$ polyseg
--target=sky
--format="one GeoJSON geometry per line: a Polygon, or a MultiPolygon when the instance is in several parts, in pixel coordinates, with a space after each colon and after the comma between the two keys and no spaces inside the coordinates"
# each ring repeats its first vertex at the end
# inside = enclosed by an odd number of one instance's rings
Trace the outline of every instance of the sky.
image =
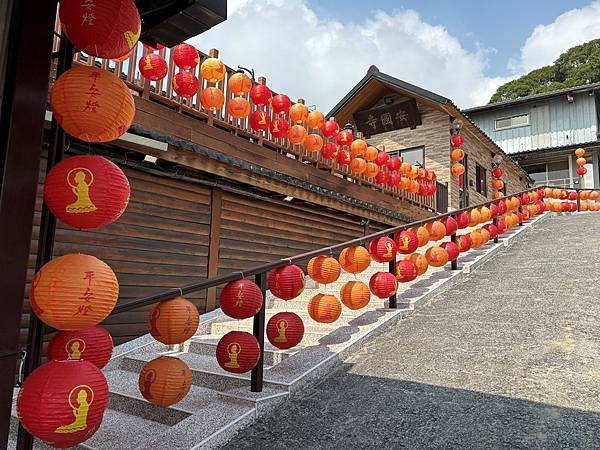
{"type": "Polygon", "coordinates": [[[493,2],[478,0],[344,0],[228,0],[228,21],[188,41],[204,52],[217,47],[221,59],[231,67],[243,66],[255,69],[256,76],[266,76],[268,85],[275,91],[288,94],[292,99],[302,98],[326,114],[364,75],[371,65],[375,65],[383,72],[452,99],[461,108],[486,104],[498,86],[541,66],[552,64],[557,57],[569,48],[600,36],[600,0],[505,0],[493,2]]]}

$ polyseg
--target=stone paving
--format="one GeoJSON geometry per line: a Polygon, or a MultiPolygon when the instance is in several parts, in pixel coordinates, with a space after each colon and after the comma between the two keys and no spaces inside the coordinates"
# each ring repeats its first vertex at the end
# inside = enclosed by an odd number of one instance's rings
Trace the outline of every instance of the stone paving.
{"type": "Polygon", "coordinates": [[[571,216],[553,215],[515,238],[515,242],[452,288],[432,298],[414,313],[374,339],[348,358],[340,368],[298,397],[238,434],[226,447],[232,449],[332,449],[346,448],[474,449],[600,449],[600,214],[583,213],[571,216]]]}

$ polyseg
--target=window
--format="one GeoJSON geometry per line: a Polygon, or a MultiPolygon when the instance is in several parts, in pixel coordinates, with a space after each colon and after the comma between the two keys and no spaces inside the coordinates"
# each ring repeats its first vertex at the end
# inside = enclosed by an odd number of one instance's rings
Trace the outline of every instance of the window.
{"type": "Polygon", "coordinates": [[[478,164],[476,164],[476,188],[477,192],[487,197],[487,172],[485,168],[478,164]]]}
{"type": "Polygon", "coordinates": [[[388,152],[390,156],[397,156],[401,157],[403,162],[405,162],[425,168],[425,148],[426,147],[422,146],[398,150],[388,152]]]}
{"type": "Polygon", "coordinates": [[[502,130],[516,127],[529,126],[529,114],[523,114],[510,117],[497,119],[495,121],[495,131],[502,130]]]}

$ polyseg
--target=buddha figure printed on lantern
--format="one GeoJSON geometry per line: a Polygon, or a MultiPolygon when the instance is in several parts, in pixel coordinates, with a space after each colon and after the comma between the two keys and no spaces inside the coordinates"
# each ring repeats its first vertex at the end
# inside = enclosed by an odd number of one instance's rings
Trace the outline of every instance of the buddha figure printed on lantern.
{"type": "Polygon", "coordinates": [[[239,346],[237,343],[231,343],[227,348],[227,352],[229,357],[229,361],[224,363],[224,366],[228,368],[235,369],[241,368],[240,367],[238,362],[239,346]]]}
{"type": "Polygon", "coordinates": [[[67,182],[71,188],[73,193],[76,197],[76,201],[66,206],[66,212],[75,214],[91,212],[97,209],[91,200],[89,194],[90,187],[93,183],[94,179],[93,173],[88,169],[83,167],[71,169],[67,176],[67,182]]]}
{"type": "Polygon", "coordinates": [[[60,426],[55,429],[55,433],[73,433],[87,429],[87,418],[90,407],[94,400],[94,391],[90,386],[84,385],[79,385],[74,387],[69,394],[68,403],[74,415],[74,420],[69,424],[60,426]]]}

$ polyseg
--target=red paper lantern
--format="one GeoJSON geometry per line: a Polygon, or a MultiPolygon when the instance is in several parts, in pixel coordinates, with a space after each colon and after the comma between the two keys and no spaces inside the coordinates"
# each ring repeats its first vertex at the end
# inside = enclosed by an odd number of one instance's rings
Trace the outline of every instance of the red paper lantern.
{"type": "Polygon", "coordinates": [[[301,268],[296,265],[289,265],[272,270],[268,276],[268,287],[272,294],[281,299],[286,300],[290,300],[300,295],[303,291],[305,287],[305,278],[304,273],[301,268]]]}
{"type": "Polygon", "coordinates": [[[340,291],[340,297],[343,304],[351,310],[357,310],[367,306],[370,300],[371,294],[367,285],[359,281],[347,281],[342,287],[340,291]]]}
{"type": "Polygon", "coordinates": [[[114,222],[122,215],[128,205],[130,194],[130,186],[127,178],[119,167],[104,157],[88,155],[71,157],[58,163],[47,176],[44,187],[44,199],[51,212],[62,222],[79,229],[93,229],[102,227],[114,222]]]}
{"type": "Polygon", "coordinates": [[[60,20],[62,29],[76,48],[89,55],[107,59],[118,58],[130,52],[137,44],[141,31],[141,19],[133,0],[107,0],[101,1],[85,0],[61,0],[60,5],[60,20]]]}
{"type": "Polygon", "coordinates": [[[400,175],[396,172],[393,172],[389,173],[386,181],[387,185],[391,188],[398,186],[398,185],[400,181],[400,175]]]}
{"type": "Polygon", "coordinates": [[[491,173],[493,177],[498,179],[502,177],[504,173],[503,169],[501,167],[497,167],[492,169],[491,173]]]}
{"type": "Polygon", "coordinates": [[[352,161],[351,155],[349,151],[344,149],[340,149],[337,153],[337,160],[340,165],[349,165],[352,161]]]}
{"type": "Polygon", "coordinates": [[[400,158],[396,157],[391,157],[386,163],[386,165],[390,171],[396,171],[400,169],[401,163],[401,162],[400,158]]]}
{"type": "Polygon", "coordinates": [[[318,152],[322,149],[323,145],[323,139],[320,135],[316,134],[309,134],[306,139],[304,143],[306,150],[313,152],[318,152]]]}
{"type": "Polygon", "coordinates": [[[337,145],[333,142],[326,142],[323,146],[321,150],[321,155],[326,159],[332,159],[337,156],[338,150],[337,145]]]}
{"type": "Polygon", "coordinates": [[[495,204],[490,204],[489,206],[490,212],[490,216],[492,219],[497,217],[498,215],[498,206],[495,204]]]}
{"type": "Polygon", "coordinates": [[[252,87],[252,80],[245,73],[241,72],[236,72],[229,77],[228,82],[228,87],[229,91],[236,95],[245,95],[249,93],[252,87]]]}
{"type": "Polygon", "coordinates": [[[195,75],[187,71],[183,71],[176,74],[172,82],[173,89],[179,96],[188,98],[196,95],[199,89],[199,82],[195,75]]]}
{"type": "Polygon", "coordinates": [[[291,100],[287,95],[283,94],[278,94],[273,97],[271,103],[272,108],[275,114],[280,114],[287,113],[291,106],[291,100]]]}
{"type": "Polygon", "coordinates": [[[106,318],[114,308],[118,297],[119,287],[117,279],[110,267],[100,260],[92,256],[81,254],[68,254],[54,259],[44,265],[35,275],[30,287],[29,298],[33,312],[45,323],[57,329],[69,331],[79,330],[96,325],[106,318]]]}
{"type": "Polygon", "coordinates": [[[77,66],[63,73],[56,81],[51,92],[51,109],[59,125],[69,134],[81,140],[89,142],[108,142],[116,139],[127,131],[133,122],[135,111],[133,96],[123,81],[109,71],[89,66],[77,66]]]}
{"type": "Polygon", "coordinates": [[[272,93],[270,89],[265,85],[257,84],[252,87],[250,93],[250,97],[253,103],[258,106],[264,106],[270,103],[272,98],[272,93]]]}
{"type": "Polygon", "coordinates": [[[468,234],[459,236],[458,235],[457,244],[460,252],[466,252],[470,250],[473,243],[471,236],[468,234]]]}
{"type": "Polygon", "coordinates": [[[321,130],[323,134],[326,138],[332,138],[334,137],[338,134],[339,130],[339,126],[337,122],[332,118],[330,118],[330,119],[324,122],[321,127],[321,130]]]}
{"type": "Polygon", "coordinates": [[[140,59],[138,64],[140,72],[144,78],[153,81],[158,81],[163,79],[167,75],[168,71],[168,65],[166,61],[163,57],[155,53],[147,54],[140,59]]]}
{"type": "Polygon", "coordinates": [[[369,285],[371,292],[376,296],[381,299],[386,299],[395,294],[397,290],[397,282],[396,278],[392,273],[388,272],[378,272],[370,277],[369,285]]]}
{"type": "Polygon", "coordinates": [[[292,312],[280,312],[271,317],[267,324],[266,331],[269,342],[275,347],[282,350],[291,348],[297,346],[301,341],[304,335],[304,325],[302,319],[296,314],[292,312]]]}
{"type": "Polygon", "coordinates": [[[498,202],[497,201],[496,205],[498,209],[498,215],[502,215],[506,213],[507,211],[507,206],[505,201],[503,200],[502,200],[498,202]]]}
{"type": "Polygon", "coordinates": [[[209,87],[201,91],[200,100],[201,104],[205,110],[210,111],[215,111],[220,109],[223,107],[225,100],[224,94],[222,90],[216,87],[209,87]]]}
{"type": "Polygon", "coordinates": [[[284,118],[280,117],[276,117],[271,121],[270,126],[270,131],[271,135],[275,138],[285,138],[289,129],[289,125],[288,121],[284,118]]]}
{"type": "Polygon", "coordinates": [[[200,72],[203,79],[210,83],[216,83],[221,81],[225,79],[226,70],[225,66],[221,60],[217,58],[211,57],[203,61],[200,67],[200,72]]]}
{"type": "Polygon", "coordinates": [[[517,212],[518,223],[522,225],[523,221],[529,219],[529,212],[526,208],[524,211],[525,212],[517,212]]]}
{"type": "Polygon", "coordinates": [[[176,297],[176,298],[160,302],[149,312],[147,322],[148,328],[151,335],[158,341],[165,344],[170,345],[183,343],[194,335],[197,331],[200,319],[198,311],[194,304],[182,297],[176,297]]]}
{"type": "Polygon", "coordinates": [[[250,115],[249,120],[251,128],[255,131],[265,131],[269,130],[271,122],[270,116],[263,110],[256,110],[250,115]]]}
{"type": "Polygon", "coordinates": [[[21,387],[17,400],[17,415],[21,423],[29,433],[50,445],[59,448],[72,447],[90,438],[100,427],[108,402],[109,395],[108,384],[102,372],[91,362],[82,360],[74,361],[51,361],[39,367],[28,376],[21,387]]]}
{"type": "Polygon", "coordinates": [[[348,247],[342,250],[338,258],[341,266],[346,272],[355,274],[364,271],[370,264],[371,259],[368,250],[361,246],[356,246],[352,247],[348,247]]]}
{"type": "Polygon", "coordinates": [[[498,219],[496,225],[498,231],[498,235],[502,235],[506,230],[506,221],[503,219],[498,219]]]}
{"type": "Polygon", "coordinates": [[[161,407],[167,407],[179,402],[186,396],[190,389],[192,384],[192,374],[190,369],[184,362],[177,358],[169,356],[161,356],[152,360],[145,364],[140,372],[138,380],[138,387],[143,397],[151,403],[161,407]]]}
{"type": "Polygon", "coordinates": [[[573,201],[577,200],[577,192],[575,191],[570,191],[568,195],[568,199],[573,201]]]}
{"type": "Polygon", "coordinates": [[[227,110],[230,116],[236,119],[241,119],[246,118],[250,114],[251,108],[250,104],[246,98],[242,97],[235,97],[230,99],[227,105],[227,110]]]}
{"type": "Polygon", "coordinates": [[[217,361],[223,370],[234,373],[244,373],[250,371],[257,365],[260,355],[260,345],[254,336],[250,333],[238,331],[231,331],[222,337],[217,345],[216,352],[217,361]]]}
{"type": "Polygon", "coordinates": [[[47,353],[47,358],[49,361],[78,360],[84,360],[90,362],[100,369],[106,365],[112,356],[113,346],[113,341],[109,332],[105,329],[99,326],[94,326],[82,330],[74,331],[60,331],[53,337],[48,346],[47,353]]]}
{"type": "Polygon", "coordinates": [[[470,216],[466,212],[463,212],[458,214],[457,213],[456,220],[458,226],[458,229],[463,229],[469,226],[470,216]]]}
{"type": "Polygon", "coordinates": [[[413,281],[417,276],[417,267],[412,261],[408,260],[402,260],[397,262],[396,267],[396,280],[401,283],[413,281]]]}
{"type": "Polygon", "coordinates": [[[462,146],[464,143],[464,138],[463,136],[459,134],[454,134],[456,135],[452,135],[450,139],[451,143],[452,146],[456,148],[462,147],[462,146]]]}
{"type": "Polygon", "coordinates": [[[390,157],[388,153],[384,151],[380,151],[377,155],[376,159],[375,160],[376,164],[381,167],[382,166],[387,164],[387,163],[390,159],[390,157]]]}
{"type": "Polygon", "coordinates": [[[429,265],[433,267],[442,267],[448,262],[449,258],[448,252],[444,248],[440,246],[433,246],[428,249],[425,254],[427,260],[429,265]]]}
{"type": "Polygon", "coordinates": [[[455,234],[458,229],[458,223],[453,217],[449,216],[442,220],[446,230],[446,236],[450,236],[453,234],[455,234]]]}
{"type": "Polygon", "coordinates": [[[388,175],[388,173],[383,171],[380,171],[376,174],[375,179],[376,183],[381,184],[379,185],[385,184],[387,183],[388,175]]]}
{"type": "Polygon", "coordinates": [[[587,169],[584,167],[579,167],[576,171],[577,174],[581,176],[583,176],[587,173],[587,169]]]}
{"type": "Polygon", "coordinates": [[[489,239],[493,240],[494,239],[498,236],[498,229],[496,225],[492,224],[488,224],[483,227],[483,228],[487,230],[490,236],[489,235],[489,239]]]}
{"type": "Polygon", "coordinates": [[[337,144],[343,147],[349,146],[352,144],[353,140],[353,136],[351,131],[347,130],[342,130],[337,134],[336,138],[337,144]]]}
{"type": "Polygon", "coordinates": [[[222,290],[220,296],[220,306],[224,314],[235,319],[244,319],[252,317],[259,312],[263,304],[263,295],[261,290],[256,284],[249,280],[245,279],[241,279],[228,283],[222,290]]]}
{"type": "Polygon", "coordinates": [[[318,256],[311,259],[308,263],[307,268],[307,272],[314,281],[320,284],[329,284],[335,282],[339,278],[341,271],[340,265],[335,258],[328,256],[318,256]]]}
{"type": "Polygon", "coordinates": [[[199,62],[199,54],[196,48],[190,44],[184,43],[175,46],[172,50],[172,54],[173,60],[177,67],[181,68],[179,69],[189,70],[196,67],[199,62]]]}
{"type": "Polygon", "coordinates": [[[454,261],[458,258],[460,251],[458,245],[454,242],[445,242],[440,245],[440,247],[441,247],[446,250],[446,251],[448,255],[448,261],[454,261]]]}
{"type": "Polygon", "coordinates": [[[403,231],[396,235],[397,251],[402,254],[411,254],[419,247],[419,243],[417,234],[411,231],[403,231]]]}
{"type": "Polygon", "coordinates": [[[375,238],[369,245],[369,252],[373,260],[380,263],[384,262],[388,262],[396,258],[397,247],[396,244],[393,240],[388,237],[384,237],[375,238]]]}
{"type": "Polygon", "coordinates": [[[333,323],[341,316],[341,303],[337,298],[331,295],[317,294],[308,302],[308,312],[311,318],[317,322],[322,323],[333,323]]]}

